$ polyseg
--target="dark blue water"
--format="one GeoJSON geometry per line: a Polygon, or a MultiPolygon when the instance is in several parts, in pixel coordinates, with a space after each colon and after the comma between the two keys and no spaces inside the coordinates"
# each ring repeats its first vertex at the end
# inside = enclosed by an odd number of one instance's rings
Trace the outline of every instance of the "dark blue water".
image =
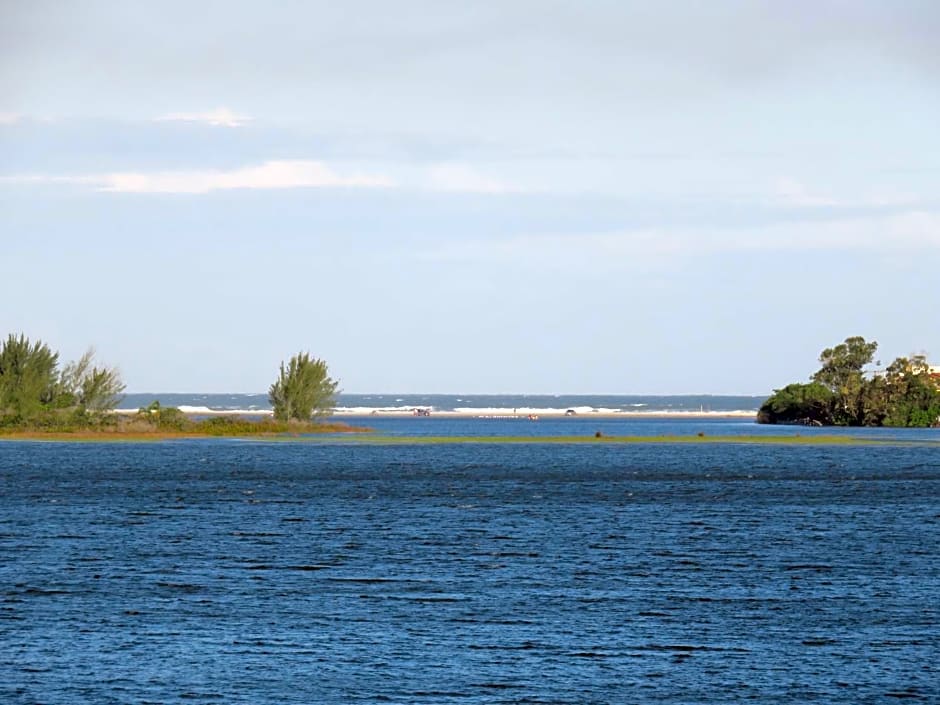
{"type": "Polygon", "coordinates": [[[373,446],[190,440],[149,446],[0,442],[0,701],[4,703],[413,703],[799,703],[938,702],[940,649],[940,453],[929,447],[806,447],[726,445],[525,445],[373,446]]]}
{"type": "Polygon", "coordinates": [[[706,436],[837,436],[860,439],[912,441],[940,441],[940,429],[816,427],[757,424],[753,419],[743,418],[703,417],[699,418],[611,417],[542,417],[534,422],[523,417],[471,419],[442,416],[394,418],[396,417],[378,417],[336,419],[354,425],[367,426],[382,435],[397,436],[472,436],[476,437],[523,436],[558,436],[593,437],[598,430],[605,436],[695,436],[700,433],[706,436]]]}

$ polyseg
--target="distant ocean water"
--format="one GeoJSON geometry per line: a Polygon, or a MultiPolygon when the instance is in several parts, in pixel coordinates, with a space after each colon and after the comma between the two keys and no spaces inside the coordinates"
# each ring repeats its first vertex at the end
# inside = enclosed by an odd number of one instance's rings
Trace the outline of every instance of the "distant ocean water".
{"type": "MultiPolygon", "coordinates": [[[[761,396],[707,395],[511,395],[379,394],[340,394],[337,411],[363,414],[404,411],[420,408],[432,411],[456,411],[492,415],[519,413],[528,414],[543,414],[564,412],[570,409],[579,414],[641,412],[712,412],[721,413],[757,410],[766,397],[761,396]]],[[[189,411],[205,411],[241,413],[269,411],[271,407],[266,393],[244,394],[159,393],[128,393],[120,405],[120,409],[138,409],[158,400],[163,406],[174,406],[189,411]]]]}

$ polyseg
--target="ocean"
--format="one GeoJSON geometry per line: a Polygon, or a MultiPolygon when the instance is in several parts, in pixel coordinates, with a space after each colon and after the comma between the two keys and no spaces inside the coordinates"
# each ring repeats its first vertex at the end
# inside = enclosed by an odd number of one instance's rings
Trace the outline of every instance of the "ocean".
{"type": "MultiPolygon", "coordinates": [[[[940,702],[940,452],[915,441],[937,437],[937,432],[893,430],[889,446],[698,444],[371,444],[331,437],[320,440],[182,440],[147,444],[0,441],[0,702],[14,705],[96,703],[676,703],[827,703],[940,702]]],[[[493,435],[555,427],[575,435],[589,435],[598,423],[656,434],[742,434],[762,428],[736,419],[558,419],[552,420],[377,418],[383,434],[493,435]]]]}
{"type": "MultiPolygon", "coordinates": [[[[411,394],[339,394],[337,409],[339,413],[365,414],[410,411],[418,408],[432,411],[456,411],[481,415],[542,414],[563,413],[569,409],[580,414],[601,413],[605,414],[655,412],[756,412],[766,396],[698,395],[472,395],[411,394]]],[[[145,407],[156,400],[164,406],[175,406],[192,413],[207,412],[258,413],[270,410],[267,393],[244,394],[134,393],[125,396],[119,408],[129,410],[145,407]]]]}

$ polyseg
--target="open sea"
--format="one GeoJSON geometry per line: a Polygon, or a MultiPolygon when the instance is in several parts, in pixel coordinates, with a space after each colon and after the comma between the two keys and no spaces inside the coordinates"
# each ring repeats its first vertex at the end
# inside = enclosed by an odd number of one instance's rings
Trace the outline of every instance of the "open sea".
{"type": "MultiPolygon", "coordinates": [[[[827,434],[871,435],[897,443],[883,446],[702,444],[366,444],[335,437],[310,440],[183,440],[151,444],[0,441],[0,704],[185,703],[572,703],[940,703],[940,450],[913,441],[940,438],[940,430],[825,430],[827,434]]],[[[451,418],[375,418],[382,435],[608,435],[814,433],[815,429],[760,428],[746,419],[593,418],[582,414],[550,420],[451,418]]],[[[559,407],[612,408],[619,397],[582,404],[561,397],[559,407]]],[[[420,406],[394,396],[362,406],[420,406]]],[[[488,409],[523,407],[511,399],[479,406],[488,409]]]]}
{"type": "MultiPolygon", "coordinates": [[[[479,415],[501,416],[515,414],[542,414],[564,412],[570,410],[580,414],[638,412],[708,412],[757,411],[765,396],[678,395],[666,396],[636,395],[499,395],[339,394],[337,411],[342,413],[377,414],[424,409],[430,411],[457,411],[479,415]]],[[[131,410],[144,407],[157,400],[164,406],[176,406],[189,413],[209,412],[258,413],[270,410],[267,393],[245,394],[223,394],[138,393],[126,395],[119,408],[131,410]]]]}

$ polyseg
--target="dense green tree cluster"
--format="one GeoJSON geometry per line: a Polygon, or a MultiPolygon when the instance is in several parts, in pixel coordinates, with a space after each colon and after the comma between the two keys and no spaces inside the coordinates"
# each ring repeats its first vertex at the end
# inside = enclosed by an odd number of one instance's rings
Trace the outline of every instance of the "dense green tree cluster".
{"type": "Polygon", "coordinates": [[[322,359],[311,359],[308,353],[302,352],[290,359],[287,365],[281,363],[279,376],[269,389],[269,400],[272,406],[274,418],[279,421],[305,421],[330,415],[335,408],[338,383],[329,376],[327,365],[322,359]]]}
{"type": "Polygon", "coordinates": [[[929,374],[930,368],[924,355],[898,358],[880,373],[870,373],[865,370],[873,362],[878,343],[859,337],[850,337],[837,346],[824,350],[819,357],[821,368],[813,374],[809,384],[794,383],[776,391],[761,407],[758,414],[758,423],[769,423],[821,425],[925,427],[940,424],[940,384],[929,374]]]}
{"type": "Polygon", "coordinates": [[[214,435],[284,431],[287,427],[296,428],[331,414],[335,408],[338,383],[330,377],[326,362],[302,352],[281,364],[279,376],[270,387],[269,396],[275,419],[261,422],[230,419],[193,420],[177,408],[163,407],[156,401],[131,418],[110,414],[120,402],[125,387],[118,370],[95,363],[94,352],[91,348],[78,360],[59,367],[59,355],[41,341],[32,342],[24,335],[10,334],[5,341],[0,341],[0,429],[54,431],[122,429],[132,432],[150,429],[169,432],[207,433],[214,435]]]}
{"type": "Polygon", "coordinates": [[[0,345],[0,420],[5,424],[34,423],[41,419],[52,420],[63,414],[82,415],[93,415],[113,410],[119,402],[125,386],[118,371],[113,368],[95,365],[93,350],[89,350],[77,361],[59,368],[59,354],[40,341],[32,342],[22,334],[18,336],[11,334],[0,345]]]}

